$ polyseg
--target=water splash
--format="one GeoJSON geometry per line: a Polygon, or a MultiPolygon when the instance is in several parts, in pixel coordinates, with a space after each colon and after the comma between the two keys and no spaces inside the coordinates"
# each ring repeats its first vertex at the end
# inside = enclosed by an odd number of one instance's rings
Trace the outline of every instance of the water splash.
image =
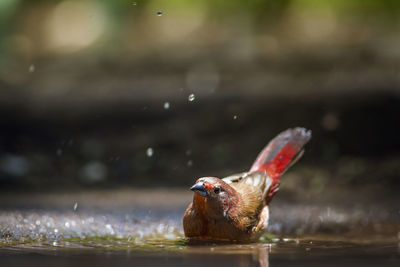
{"type": "Polygon", "coordinates": [[[40,242],[79,241],[102,239],[130,241],[136,243],[142,243],[148,240],[176,240],[184,237],[181,230],[181,226],[179,221],[162,218],[157,219],[151,218],[138,218],[131,215],[121,216],[98,214],[86,214],[82,215],[72,212],[66,212],[61,214],[57,212],[41,212],[37,211],[25,212],[14,211],[16,212],[0,212],[0,246],[5,244],[31,242],[35,241],[40,242]]]}
{"type": "Polygon", "coordinates": [[[193,93],[188,96],[188,100],[189,102],[193,102],[195,100],[195,96],[193,93]]]}
{"type": "Polygon", "coordinates": [[[148,157],[152,157],[154,152],[152,148],[150,147],[146,150],[146,154],[148,157]]]}
{"type": "MultiPolygon", "coordinates": [[[[56,242],[57,248],[74,247],[78,248],[87,246],[92,248],[123,249],[136,247],[150,249],[160,249],[171,240],[171,244],[183,241],[182,215],[191,197],[187,190],[173,192],[169,189],[163,193],[158,190],[154,192],[140,190],[134,191],[129,190],[111,194],[102,191],[95,193],[70,194],[64,195],[59,193],[48,195],[43,194],[26,196],[20,195],[7,201],[3,198],[1,203],[5,210],[0,210],[0,247],[9,246],[43,246],[54,247],[52,242],[56,242]],[[74,207],[78,209],[78,201],[80,206],[79,212],[73,211],[71,200],[75,201],[74,207]],[[14,207],[26,207],[21,210],[14,207]]],[[[362,241],[368,240],[375,244],[377,240],[395,243],[397,248],[399,234],[397,224],[391,225],[385,214],[381,214],[382,210],[369,209],[363,210],[341,209],[337,207],[315,206],[289,204],[272,205],[269,232],[277,234],[276,239],[262,237],[261,242],[279,242],[281,246],[295,246],[313,247],[318,246],[315,239],[312,243],[303,241],[304,236],[319,238],[326,238],[327,233],[337,240],[351,239],[358,238],[362,241]],[[356,229],[356,235],[346,236],[352,229],[356,229]],[[318,219],[323,216],[323,220],[318,219]]]]}
{"type": "Polygon", "coordinates": [[[169,102],[165,102],[163,106],[165,110],[168,110],[170,107],[170,103],[169,102]]]}

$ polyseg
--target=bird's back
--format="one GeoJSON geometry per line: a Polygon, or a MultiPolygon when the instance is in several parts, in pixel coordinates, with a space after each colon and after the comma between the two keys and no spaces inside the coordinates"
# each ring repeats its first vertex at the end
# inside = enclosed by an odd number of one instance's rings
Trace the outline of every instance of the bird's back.
{"type": "Polygon", "coordinates": [[[244,195],[249,195],[256,198],[258,202],[262,202],[265,198],[268,191],[273,183],[273,179],[267,176],[265,171],[258,171],[254,172],[245,172],[229,176],[222,179],[225,182],[234,188],[239,194],[244,195]]]}

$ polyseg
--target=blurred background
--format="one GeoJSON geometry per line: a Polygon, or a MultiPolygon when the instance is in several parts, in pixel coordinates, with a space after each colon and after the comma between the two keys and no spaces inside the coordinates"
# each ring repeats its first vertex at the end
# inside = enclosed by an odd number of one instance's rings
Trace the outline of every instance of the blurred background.
{"type": "Polygon", "coordinates": [[[73,261],[82,266],[89,261],[123,266],[121,259],[131,266],[134,258],[143,265],[142,253],[156,259],[146,265],[208,264],[222,266],[268,266],[268,252],[273,265],[281,261],[308,266],[322,262],[337,266],[358,260],[360,266],[385,265],[398,266],[400,251],[400,132],[400,0],[250,0],[246,1],[206,0],[201,1],[163,0],[0,0],[0,253],[3,264],[15,266],[50,266],[53,260],[64,265],[73,261]],[[280,191],[271,203],[271,218],[267,234],[259,243],[246,245],[192,247],[185,243],[182,227],[182,216],[193,195],[189,188],[197,178],[204,176],[222,177],[248,170],[262,148],[281,131],[298,126],[312,130],[313,136],[302,159],[283,176],[280,191]]]}
{"type": "Polygon", "coordinates": [[[0,8],[0,189],[5,194],[16,192],[49,192],[131,188],[188,188],[198,177],[209,175],[221,177],[248,169],[260,150],[279,132],[291,127],[302,126],[312,130],[313,137],[302,160],[284,177],[278,201],[321,203],[379,203],[389,209],[385,216],[398,218],[400,159],[399,123],[400,107],[400,2],[393,0],[347,0],[327,1],[307,0],[191,1],[175,0],[109,1],[69,0],[57,1],[1,0],[0,8]]]}

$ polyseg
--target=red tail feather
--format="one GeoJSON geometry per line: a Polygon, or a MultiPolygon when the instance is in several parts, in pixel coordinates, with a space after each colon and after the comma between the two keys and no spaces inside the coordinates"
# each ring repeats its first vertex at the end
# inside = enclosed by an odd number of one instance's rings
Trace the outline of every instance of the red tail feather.
{"type": "Polygon", "coordinates": [[[258,171],[266,171],[267,175],[272,178],[275,179],[281,176],[282,173],[284,172],[291,162],[293,157],[299,152],[297,148],[291,143],[289,143],[281,149],[279,153],[277,154],[273,160],[265,163],[260,166],[256,167],[258,171]]]}
{"type": "Polygon", "coordinates": [[[273,181],[268,195],[269,199],[278,191],[279,179],[284,172],[302,156],[303,146],[311,139],[311,130],[308,131],[304,128],[296,128],[292,129],[289,129],[281,133],[272,140],[269,143],[261,152],[252,166],[249,172],[260,171],[266,171],[267,175],[273,179],[273,181]]]}

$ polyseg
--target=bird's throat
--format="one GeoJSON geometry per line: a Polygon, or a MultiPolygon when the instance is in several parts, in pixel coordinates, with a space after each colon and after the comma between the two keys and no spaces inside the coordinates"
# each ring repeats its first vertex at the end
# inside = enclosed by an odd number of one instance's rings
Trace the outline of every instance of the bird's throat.
{"type": "Polygon", "coordinates": [[[200,213],[203,213],[204,209],[205,211],[205,206],[206,198],[200,195],[195,193],[194,196],[193,201],[193,205],[196,210],[200,213]]]}

